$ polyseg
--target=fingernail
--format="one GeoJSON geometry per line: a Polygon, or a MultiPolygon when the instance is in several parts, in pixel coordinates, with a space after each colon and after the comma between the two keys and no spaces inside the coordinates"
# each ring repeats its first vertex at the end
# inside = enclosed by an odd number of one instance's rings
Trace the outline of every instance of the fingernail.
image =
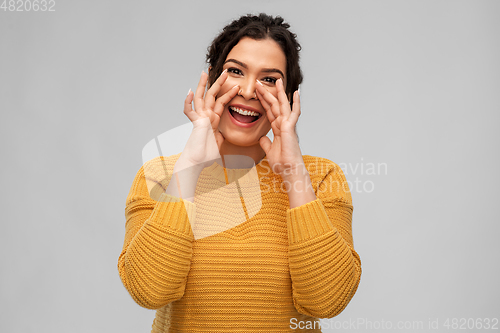
{"type": "Polygon", "coordinates": [[[262,87],[263,85],[259,80],[256,80],[262,87]]]}
{"type": "Polygon", "coordinates": [[[187,94],[188,96],[191,92],[191,89],[190,88],[187,94]]]}
{"type": "Polygon", "coordinates": [[[300,94],[300,86],[299,84],[298,91],[299,96],[300,94]]]}
{"type": "Polygon", "coordinates": [[[231,88],[234,89],[238,87],[238,85],[236,85],[231,88]]]}
{"type": "Polygon", "coordinates": [[[227,72],[227,69],[224,69],[222,73],[221,74],[221,75],[227,72]]]}

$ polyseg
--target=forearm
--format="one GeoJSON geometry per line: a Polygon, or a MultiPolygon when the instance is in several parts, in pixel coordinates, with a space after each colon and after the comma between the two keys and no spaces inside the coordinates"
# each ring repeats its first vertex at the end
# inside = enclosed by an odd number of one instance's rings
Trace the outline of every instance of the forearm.
{"type": "Polygon", "coordinates": [[[192,202],[194,202],[194,198],[195,194],[196,186],[199,176],[203,170],[203,166],[197,165],[193,165],[187,162],[182,160],[182,155],[176,163],[173,170],[173,174],[165,193],[173,196],[179,198],[192,202]]]}
{"type": "Polygon", "coordinates": [[[313,188],[309,173],[303,164],[300,164],[294,171],[287,175],[283,177],[283,181],[285,185],[289,200],[290,209],[301,206],[315,200],[317,198],[313,188]]]}
{"type": "Polygon", "coordinates": [[[330,318],[340,313],[347,305],[353,296],[360,281],[361,265],[359,257],[349,242],[349,237],[343,237],[340,231],[349,225],[352,217],[352,206],[336,201],[322,203],[321,199],[288,211],[289,257],[290,271],[293,287],[293,297],[295,306],[299,312],[318,318],[330,318]]]}
{"type": "Polygon", "coordinates": [[[338,232],[333,231],[328,234],[314,239],[314,242],[299,244],[291,247],[289,252],[290,272],[293,288],[293,299],[296,309],[301,313],[318,318],[331,318],[341,313],[348,305],[355,293],[360,282],[361,266],[358,254],[347,245],[341,238],[338,232]],[[309,247],[306,253],[304,247],[309,247]],[[312,260],[310,256],[316,257],[312,260]]]}
{"type": "MultiPolygon", "coordinates": [[[[130,242],[125,244],[119,259],[118,265],[120,276],[124,285],[134,300],[140,305],[149,309],[157,309],[171,302],[179,299],[183,296],[192,256],[192,236],[184,233],[177,229],[158,223],[156,218],[152,218],[145,223],[130,242]]],[[[158,203],[163,205],[162,210],[174,210],[183,203],[158,203]]],[[[179,213],[183,208],[177,209],[179,213]]]]}
{"type": "Polygon", "coordinates": [[[191,228],[191,223],[195,215],[195,208],[193,203],[171,197],[167,194],[163,194],[155,199],[151,199],[143,168],[141,168],[134,181],[126,203],[125,215],[126,219],[124,245],[118,261],[118,268],[122,282],[136,302],[144,307],[154,309],[162,306],[183,296],[185,284],[191,261],[193,236],[191,228]]]}

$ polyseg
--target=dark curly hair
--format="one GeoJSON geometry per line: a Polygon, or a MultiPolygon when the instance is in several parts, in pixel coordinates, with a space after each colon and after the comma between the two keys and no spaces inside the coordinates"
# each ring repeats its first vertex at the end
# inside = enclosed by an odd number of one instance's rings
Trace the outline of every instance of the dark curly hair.
{"type": "Polygon", "coordinates": [[[222,72],[223,65],[231,49],[244,37],[249,37],[256,40],[271,38],[279,44],[286,57],[286,73],[287,83],[285,90],[287,96],[291,96],[298,88],[303,79],[303,76],[299,64],[299,52],[302,48],[296,39],[297,35],[289,31],[290,25],[284,21],[282,17],[278,16],[274,17],[262,13],[257,16],[249,14],[241,17],[223,28],[223,31],[216,37],[208,48],[206,57],[206,61],[210,67],[208,82],[209,86],[213,84],[222,72]]]}

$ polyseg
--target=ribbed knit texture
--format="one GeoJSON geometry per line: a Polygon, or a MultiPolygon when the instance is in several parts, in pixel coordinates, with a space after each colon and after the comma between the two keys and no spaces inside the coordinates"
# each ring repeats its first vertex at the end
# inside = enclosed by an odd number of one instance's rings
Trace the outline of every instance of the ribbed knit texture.
{"type": "MultiPolygon", "coordinates": [[[[354,250],[351,230],[352,200],[344,175],[337,165],[326,159],[304,156],[304,162],[309,172],[318,199],[290,210],[288,196],[282,189],[282,178],[272,172],[265,159],[251,170],[229,170],[215,164],[205,169],[199,179],[194,203],[162,194],[170,179],[168,175],[144,171],[155,167],[146,165],[138,171],[126,203],[126,230],[124,246],[118,262],[119,273],[124,285],[134,300],[141,306],[157,310],[152,332],[292,332],[290,319],[296,318],[296,322],[330,318],[340,313],[352,298],[360,281],[361,269],[360,258],[354,250]]],[[[172,170],[177,156],[163,159],[170,165],[162,170],[172,170]]],[[[320,332],[319,328],[302,332],[320,332]]]]}

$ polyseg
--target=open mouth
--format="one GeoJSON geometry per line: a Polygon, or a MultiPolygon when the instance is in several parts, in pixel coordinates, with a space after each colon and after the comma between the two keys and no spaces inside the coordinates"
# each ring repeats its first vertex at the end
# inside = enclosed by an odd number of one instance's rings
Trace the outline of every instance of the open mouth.
{"type": "Polygon", "coordinates": [[[252,123],[256,121],[262,116],[260,113],[252,111],[242,109],[231,106],[229,106],[228,109],[232,117],[238,121],[242,123],[252,123]]]}

